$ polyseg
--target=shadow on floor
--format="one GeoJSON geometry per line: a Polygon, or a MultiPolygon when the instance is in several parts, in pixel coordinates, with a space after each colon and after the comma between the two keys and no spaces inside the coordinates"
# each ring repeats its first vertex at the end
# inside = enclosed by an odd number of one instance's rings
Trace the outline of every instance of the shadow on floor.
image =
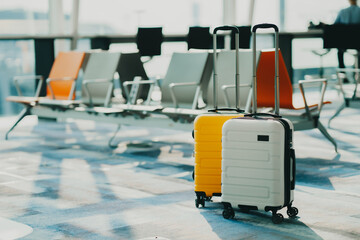
{"type": "Polygon", "coordinates": [[[262,211],[251,211],[248,213],[241,212],[239,209],[235,209],[235,215],[234,219],[225,219],[222,217],[223,205],[219,202],[209,202],[206,208],[200,208],[199,210],[202,215],[207,221],[211,227],[213,232],[221,239],[277,239],[296,239],[300,240],[307,239],[317,240],[322,238],[317,234],[308,226],[301,222],[301,208],[299,211],[299,217],[293,218],[287,218],[286,213],[282,213],[285,218],[282,224],[274,224],[271,219],[271,213],[262,211]],[[230,236],[228,232],[233,232],[230,236]]]}
{"type": "Polygon", "coordinates": [[[334,187],[331,182],[331,178],[345,178],[360,175],[360,164],[356,163],[349,162],[339,161],[339,154],[334,159],[330,160],[329,159],[311,158],[297,158],[296,180],[296,184],[300,185],[304,185],[323,189],[334,190],[334,187]]]}

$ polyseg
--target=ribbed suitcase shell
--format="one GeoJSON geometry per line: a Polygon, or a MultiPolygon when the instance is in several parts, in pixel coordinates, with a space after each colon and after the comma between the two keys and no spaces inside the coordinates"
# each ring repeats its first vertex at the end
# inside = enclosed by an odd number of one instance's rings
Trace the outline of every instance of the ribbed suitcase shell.
{"type": "Polygon", "coordinates": [[[208,114],[200,115],[195,119],[194,126],[194,135],[195,143],[194,147],[195,165],[194,172],[195,188],[195,192],[201,196],[202,192],[204,197],[221,196],[221,174],[222,146],[221,142],[223,125],[227,120],[243,116],[243,114],[228,114],[210,113],[208,114]]]}
{"type": "MultiPolygon", "coordinates": [[[[239,205],[255,207],[263,210],[267,207],[282,207],[287,205],[293,201],[293,190],[285,189],[285,184],[290,185],[293,175],[289,179],[285,179],[285,171],[290,171],[285,169],[285,143],[285,129],[282,123],[273,119],[262,120],[242,118],[230,120],[225,123],[223,127],[222,144],[223,149],[222,152],[222,202],[230,203],[234,207],[239,205]],[[285,195],[290,193],[290,198],[285,202],[285,195]]],[[[287,121],[290,125],[290,128],[293,129],[291,122],[287,121]]],[[[292,169],[291,162],[289,162],[291,170],[292,169]]],[[[291,176],[292,171],[288,172],[291,176]]],[[[292,129],[289,134],[292,134],[292,129]]]]}

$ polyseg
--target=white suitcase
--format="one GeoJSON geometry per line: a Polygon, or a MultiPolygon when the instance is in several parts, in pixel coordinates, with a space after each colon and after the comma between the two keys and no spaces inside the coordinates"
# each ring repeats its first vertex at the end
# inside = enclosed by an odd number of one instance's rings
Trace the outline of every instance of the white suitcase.
{"type": "MultiPolygon", "coordinates": [[[[294,199],[295,175],[295,153],[292,147],[293,126],[290,121],[279,116],[278,98],[278,92],[275,93],[275,114],[266,114],[256,113],[256,69],[254,69],[253,98],[253,114],[244,115],[248,117],[228,120],[223,126],[222,135],[222,195],[221,200],[224,206],[223,216],[227,219],[235,217],[233,208],[237,206],[241,209],[246,210],[259,210],[272,211],[272,219],[274,223],[281,223],[283,220],[283,215],[276,212],[284,207],[287,207],[287,212],[290,217],[296,216],[298,212],[297,208],[291,206],[294,199]]],[[[276,49],[278,49],[278,29],[275,25],[269,24],[260,24],[253,27],[254,37],[254,42],[256,37],[255,33],[257,28],[274,28],[276,33],[276,49]]],[[[276,82],[278,81],[277,69],[275,72],[276,82]]],[[[253,44],[255,52],[257,44],[253,44]]],[[[278,82],[275,88],[278,89],[278,82]]]]}

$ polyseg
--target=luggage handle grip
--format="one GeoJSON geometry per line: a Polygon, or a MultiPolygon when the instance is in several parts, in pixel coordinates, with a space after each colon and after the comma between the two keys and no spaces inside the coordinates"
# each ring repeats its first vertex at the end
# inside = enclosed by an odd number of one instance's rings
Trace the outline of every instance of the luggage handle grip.
{"type": "Polygon", "coordinates": [[[254,26],[252,30],[252,32],[256,32],[256,30],[260,28],[263,29],[272,28],[276,31],[274,32],[279,32],[279,28],[274,24],[266,23],[262,24],[259,24],[254,26]]]}
{"type": "Polygon", "coordinates": [[[229,30],[233,31],[237,31],[235,32],[239,33],[239,29],[237,27],[233,26],[219,26],[221,27],[217,27],[213,30],[213,34],[214,34],[218,33],[216,32],[221,30],[225,31],[229,30]]]}
{"type": "Polygon", "coordinates": [[[244,110],[237,108],[217,108],[215,109],[209,109],[208,112],[212,112],[227,111],[235,111],[239,113],[243,113],[244,111],[244,110]]]}
{"type": "Polygon", "coordinates": [[[246,114],[245,117],[252,117],[256,116],[254,117],[259,116],[266,116],[276,118],[281,118],[281,116],[277,114],[267,113],[252,113],[250,114],[246,114]]]}
{"type": "Polygon", "coordinates": [[[293,162],[292,163],[292,177],[291,186],[291,190],[294,190],[295,188],[295,181],[296,177],[295,179],[296,173],[296,162],[295,151],[292,147],[290,150],[290,160],[291,158],[293,162]]]}

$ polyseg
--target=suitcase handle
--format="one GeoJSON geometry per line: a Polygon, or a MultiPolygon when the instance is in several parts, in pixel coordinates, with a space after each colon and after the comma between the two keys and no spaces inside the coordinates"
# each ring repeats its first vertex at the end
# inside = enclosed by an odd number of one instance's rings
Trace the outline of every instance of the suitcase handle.
{"type": "Polygon", "coordinates": [[[276,118],[281,118],[282,116],[276,114],[268,113],[252,113],[250,114],[246,114],[245,117],[251,117],[262,116],[266,116],[276,118]]]}
{"type": "Polygon", "coordinates": [[[264,23],[262,24],[258,24],[253,27],[252,32],[254,32],[254,33],[258,30],[256,29],[262,28],[260,29],[272,28],[276,31],[274,32],[279,32],[279,28],[274,24],[268,23],[264,23]]]}
{"type": "Polygon", "coordinates": [[[239,113],[243,113],[244,111],[244,110],[237,108],[218,108],[214,109],[207,110],[209,111],[207,112],[212,112],[227,111],[235,111],[239,113]]]}
{"type": "Polygon", "coordinates": [[[256,33],[257,29],[262,28],[273,28],[275,31],[275,104],[274,113],[279,116],[279,104],[280,106],[279,97],[279,74],[278,76],[279,68],[279,56],[278,58],[279,52],[279,29],[275,24],[265,23],[264,24],[260,24],[256,25],[252,28],[253,36],[253,113],[257,113],[257,77],[256,73],[257,69],[256,58],[256,33]]]}
{"type": "Polygon", "coordinates": [[[217,32],[221,30],[227,31],[228,30],[235,31],[235,66],[235,92],[236,104],[235,108],[239,110],[239,83],[240,79],[239,68],[239,29],[235,26],[229,26],[225,25],[227,26],[222,26],[216,27],[213,31],[213,59],[214,65],[213,70],[214,68],[213,81],[213,85],[214,111],[216,112],[218,108],[218,100],[217,89],[218,83],[217,68],[216,64],[217,56],[216,51],[217,53],[217,32]]]}
{"type": "Polygon", "coordinates": [[[213,30],[213,34],[214,34],[218,33],[216,32],[220,30],[227,31],[227,30],[236,31],[238,33],[239,33],[239,29],[235,26],[229,26],[225,25],[227,26],[221,26],[217,27],[213,30]]]}
{"type": "Polygon", "coordinates": [[[296,162],[295,151],[292,147],[290,150],[290,160],[291,158],[293,162],[292,163],[292,177],[291,186],[291,190],[294,190],[295,188],[295,183],[296,167],[296,162]]]}

